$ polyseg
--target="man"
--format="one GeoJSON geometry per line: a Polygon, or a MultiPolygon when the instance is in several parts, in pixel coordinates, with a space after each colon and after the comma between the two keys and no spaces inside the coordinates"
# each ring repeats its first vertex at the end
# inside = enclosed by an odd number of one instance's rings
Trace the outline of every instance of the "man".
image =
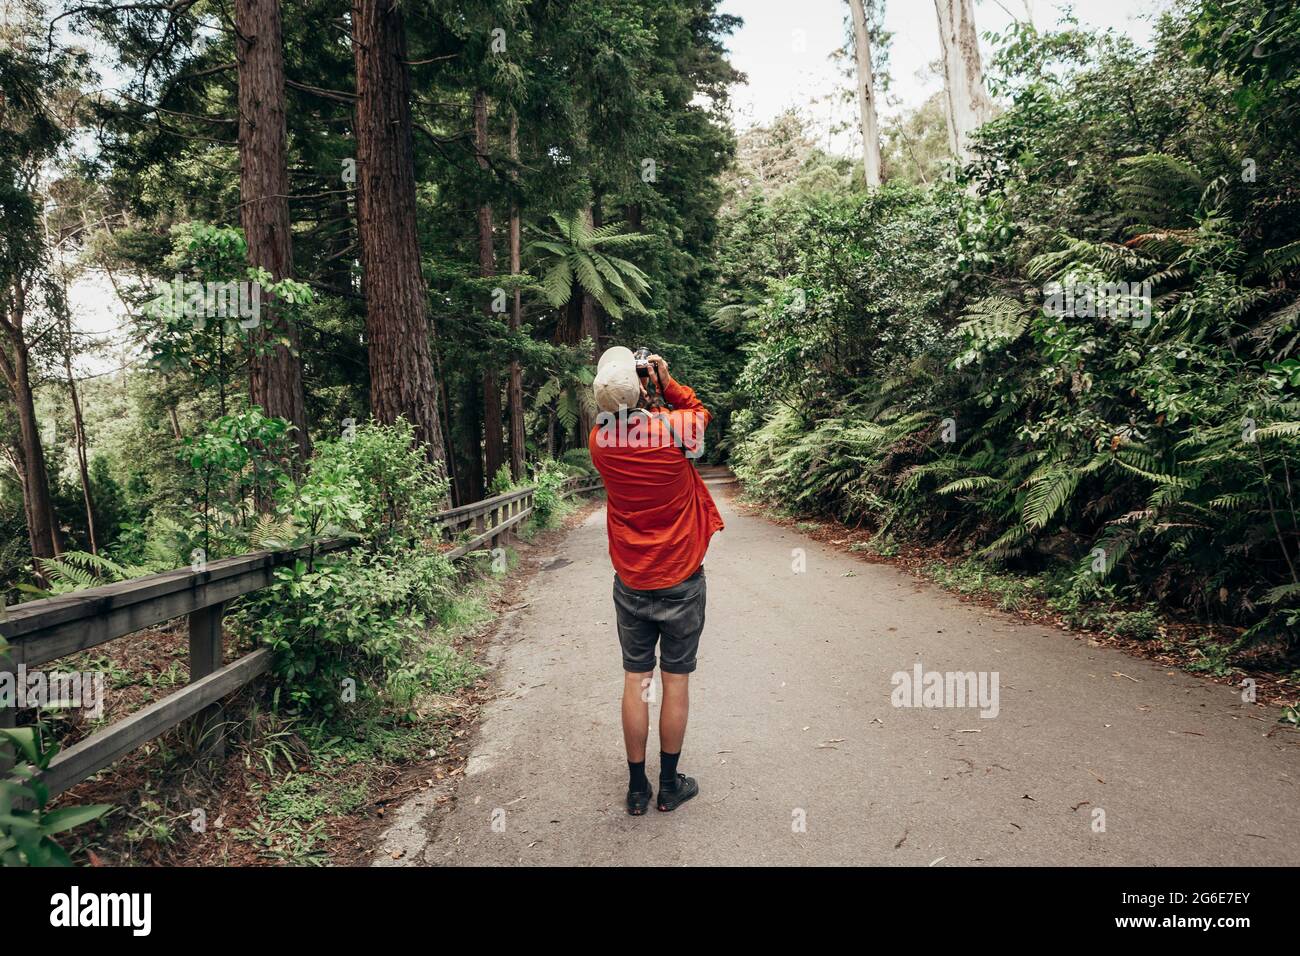
{"type": "Polygon", "coordinates": [[[615,571],[613,594],[625,676],[622,703],[622,723],[629,770],[628,814],[644,815],[653,794],[644,769],[656,647],[659,643],[663,696],[660,718],[660,784],[656,809],[670,812],[700,792],[696,780],[677,771],[688,716],[688,687],[705,618],[706,591],[703,562],[711,535],[724,527],[721,516],[691,460],[700,454],[710,415],[691,389],[671,379],[666,362],[658,355],[649,356],[641,372],[670,409],[654,407],[632,351],[617,345],[601,355],[593,387],[600,414],[588,442],[593,461],[606,487],[609,552],[615,571]]]}

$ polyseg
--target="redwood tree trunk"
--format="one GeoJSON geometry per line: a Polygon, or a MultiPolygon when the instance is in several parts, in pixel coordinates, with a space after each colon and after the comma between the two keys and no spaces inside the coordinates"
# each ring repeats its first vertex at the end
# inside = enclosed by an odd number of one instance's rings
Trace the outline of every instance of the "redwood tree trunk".
{"type": "Polygon", "coordinates": [[[89,549],[92,554],[98,554],[98,545],[88,467],[87,446],[83,416],[77,387],[71,364],[72,332],[70,319],[65,312],[65,333],[66,337],[63,357],[65,373],[73,415],[75,448],[77,456],[87,527],[89,549]]]}
{"type": "MultiPolygon", "coordinates": [[[[236,48],[238,76],[241,219],[246,239],[249,265],[266,269],[275,282],[292,276],[292,246],[288,198],[287,142],[280,0],[235,0],[236,48]]],[[[299,461],[305,461],[310,453],[298,332],[269,298],[264,297],[259,324],[253,332],[254,349],[250,359],[250,399],[268,415],[284,418],[294,425],[299,461]]]]}
{"type": "MultiPolygon", "coordinates": [[[[515,481],[522,480],[524,473],[525,449],[524,416],[522,386],[522,372],[519,360],[515,357],[509,365],[508,396],[511,474],[515,481]]],[[[520,211],[517,203],[512,203],[510,212],[509,239],[510,273],[516,277],[521,271],[521,224],[520,211]]],[[[516,334],[521,330],[522,316],[521,289],[515,287],[509,325],[511,332],[516,334]]],[[[512,112],[510,122],[510,158],[517,164],[519,158],[518,141],[518,116],[512,112]]]]}
{"type": "Polygon", "coordinates": [[[460,454],[456,470],[456,477],[458,489],[458,502],[462,505],[483,499],[485,482],[482,452],[482,433],[480,415],[480,396],[472,377],[467,375],[460,386],[461,412],[456,421],[456,433],[460,454]]]}
{"type": "MultiPolygon", "coordinates": [[[[55,558],[62,550],[50,495],[48,474],[35,409],[26,344],[11,337],[12,359],[1,355],[4,375],[13,397],[19,428],[19,453],[22,464],[22,482],[25,512],[32,558],[55,558]]],[[[34,569],[38,577],[43,577],[37,564],[34,569]]]]}
{"type": "Polygon", "coordinates": [[[367,304],[366,326],[368,343],[372,415],[381,422],[391,423],[402,417],[411,422],[430,462],[445,468],[446,453],[437,411],[438,388],[431,354],[426,289],[422,274],[418,241],[409,82],[404,25],[399,0],[353,0],[352,31],[357,93],[356,116],[358,217],[367,304]]]}
{"type": "MultiPolygon", "coordinates": [[[[485,471],[488,483],[492,482],[504,461],[504,448],[501,424],[501,403],[500,386],[494,356],[485,351],[483,375],[483,407],[485,471]]],[[[478,218],[480,277],[487,278],[495,276],[495,257],[493,243],[493,213],[490,203],[484,201],[479,205],[478,218]]],[[[474,97],[474,119],[476,156],[481,169],[488,170],[488,105],[485,91],[477,90],[474,97]]],[[[494,321],[490,297],[485,297],[483,308],[485,325],[494,321]]]]}
{"type": "MultiPolygon", "coordinates": [[[[607,315],[603,306],[592,298],[591,305],[593,312],[590,332],[593,344],[593,365],[597,364],[602,350],[602,344],[608,324],[607,315]]],[[[588,213],[588,219],[593,229],[597,229],[604,225],[601,193],[597,191],[588,213]]]]}

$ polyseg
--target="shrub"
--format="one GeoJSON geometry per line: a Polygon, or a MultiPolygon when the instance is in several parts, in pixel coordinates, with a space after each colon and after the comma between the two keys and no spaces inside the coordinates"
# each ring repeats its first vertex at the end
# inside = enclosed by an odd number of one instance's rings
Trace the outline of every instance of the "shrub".
{"type": "Polygon", "coordinates": [[[332,714],[342,705],[376,692],[408,660],[431,615],[448,595],[456,575],[451,562],[436,550],[436,517],[444,505],[449,485],[412,441],[412,427],[401,421],[392,426],[366,423],[349,436],[319,443],[303,483],[284,492],[282,505],[299,533],[298,543],[310,543],[331,535],[356,534],[360,544],[349,552],[309,556],[277,570],[274,583],[250,600],[244,619],[251,631],[275,652],[275,669],[295,707],[332,714]]]}

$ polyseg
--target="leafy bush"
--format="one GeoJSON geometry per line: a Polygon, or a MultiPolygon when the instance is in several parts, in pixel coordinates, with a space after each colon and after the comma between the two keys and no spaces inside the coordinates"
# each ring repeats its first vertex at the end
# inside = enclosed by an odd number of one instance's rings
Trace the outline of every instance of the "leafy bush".
{"type": "Polygon", "coordinates": [[[68,853],[52,838],[62,833],[97,819],[110,809],[105,805],[72,806],[50,811],[45,809],[49,799],[49,788],[37,778],[46,769],[60,748],[56,741],[45,742],[39,725],[14,729],[0,729],[0,743],[9,743],[19,759],[0,780],[0,866],[72,866],[68,853]]]}
{"type": "Polygon", "coordinates": [[[535,527],[543,528],[551,526],[561,518],[568,510],[567,502],[562,496],[563,486],[571,476],[569,469],[560,463],[553,460],[545,460],[534,467],[532,482],[534,486],[532,521],[535,527]]]}
{"type": "Polygon", "coordinates": [[[363,695],[375,693],[409,658],[431,615],[448,595],[456,574],[450,561],[436,550],[436,516],[446,500],[449,484],[429,464],[412,439],[411,426],[401,421],[394,425],[365,424],[343,438],[318,443],[306,477],[298,487],[283,491],[282,507],[298,530],[297,544],[310,544],[330,535],[358,534],[361,545],[343,554],[310,555],[276,571],[274,584],[252,597],[243,619],[255,636],[275,651],[275,672],[284,682],[292,705],[329,715],[363,695]]]}
{"type": "MultiPolygon", "coordinates": [[[[1300,199],[1300,156],[1294,131],[1300,82],[1271,51],[1284,41],[1274,30],[1258,38],[1268,77],[1216,55],[1213,39],[1228,18],[1248,33],[1265,0],[1191,5],[1161,23],[1149,54],[1120,37],[1013,30],[996,62],[1011,106],[979,132],[976,159],[964,173],[971,190],[885,188],[866,198],[840,197],[812,205],[788,221],[789,249],[766,264],[751,265],[752,280],[741,324],[752,343],[743,380],[750,407],[732,416],[735,466],[750,493],[804,513],[875,526],[881,534],[947,543],[1007,570],[1060,579],[1072,616],[1094,618],[1086,603],[1186,607],[1205,617],[1248,627],[1248,638],[1294,639],[1300,615],[1300,510],[1292,470],[1300,455],[1300,199]],[[1124,282],[1151,289],[1146,313],[1123,320],[1053,307],[1054,287],[1105,287],[1124,282]]],[[[1145,609],[1098,623],[1138,638],[1156,633],[1145,609]]],[[[740,220],[731,226],[738,242],[751,232],[740,220]]]]}

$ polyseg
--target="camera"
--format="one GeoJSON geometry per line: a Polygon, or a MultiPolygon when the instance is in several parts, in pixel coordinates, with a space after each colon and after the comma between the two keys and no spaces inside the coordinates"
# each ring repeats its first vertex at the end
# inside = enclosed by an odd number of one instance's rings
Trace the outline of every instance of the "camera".
{"type": "Polygon", "coordinates": [[[650,356],[653,354],[649,348],[641,347],[633,353],[636,371],[649,399],[649,408],[663,407],[663,401],[659,391],[658,375],[651,375],[650,356]]]}

